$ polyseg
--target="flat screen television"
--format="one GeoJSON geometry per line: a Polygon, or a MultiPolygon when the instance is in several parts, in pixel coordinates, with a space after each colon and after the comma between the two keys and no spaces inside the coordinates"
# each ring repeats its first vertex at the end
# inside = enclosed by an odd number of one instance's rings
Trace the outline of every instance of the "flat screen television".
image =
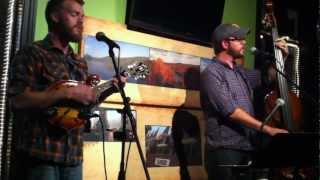
{"type": "Polygon", "coordinates": [[[221,23],[225,1],[226,0],[200,0],[196,1],[186,0],[127,0],[126,23],[128,29],[165,37],[173,39],[192,43],[206,46],[210,46],[211,32],[212,34],[213,29],[221,23]]]}

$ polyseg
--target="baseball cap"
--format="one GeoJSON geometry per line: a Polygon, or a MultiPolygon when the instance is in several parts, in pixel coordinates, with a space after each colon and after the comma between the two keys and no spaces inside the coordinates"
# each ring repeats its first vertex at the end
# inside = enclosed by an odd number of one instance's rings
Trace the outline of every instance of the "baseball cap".
{"type": "Polygon", "coordinates": [[[250,31],[248,28],[242,28],[236,24],[224,23],[226,24],[221,24],[213,31],[212,36],[212,42],[214,43],[218,43],[225,39],[229,38],[230,37],[234,37],[240,39],[244,39],[246,36],[250,31]]]}

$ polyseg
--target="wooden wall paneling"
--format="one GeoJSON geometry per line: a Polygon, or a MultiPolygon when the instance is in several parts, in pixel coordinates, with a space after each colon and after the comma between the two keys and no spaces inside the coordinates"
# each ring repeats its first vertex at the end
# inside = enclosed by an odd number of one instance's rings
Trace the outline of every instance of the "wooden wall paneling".
{"type": "MultiPolygon", "coordinates": [[[[177,108],[160,108],[154,107],[134,106],[132,109],[136,110],[137,114],[137,131],[145,158],[145,125],[159,125],[172,126],[172,118],[177,108]]],[[[104,179],[102,151],[102,142],[86,142],[84,148],[84,179],[104,179]]],[[[105,142],[108,179],[117,179],[120,164],[121,142],[105,142]]],[[[145,176],[139,155],[135,143],[132,143],[131,147],[128,167],[127,172],[127,179],[130,180],[140,179],[144,179],[145,176]]],[[[180,179],[179,167],[151,167],[153,168],[148,168],[151,178],[155,180],[159,179],[174,180],[180,179]]],[[[204,168],[201,166],[191,166],[188,167],[190,175],[193,179],[197,179],[199,180],[206,179],[206,174],[204,168]]],[[[204,123],[202,111],[198,110],[190,110],[190,112],[198,118],[201,132],[202,151],[204,151],[204,123]]],[[[122,108],[118,105],[108,104],[104,104],[103,107],[122,108]]],[[[125,147],[128,148],[128,142],[125,147]]]]}
{"type": "MultiPolygon", "coordinates": [[[[132,107],[137,113],[137,131],[145,158],[146,158],[145,129],[145,125],[155,125],[172,126],[173,117],[176,111],[182,107],[193,115],[197,117],[200,128],[202,148],[202,162],[204,162],[203,152],[204,150],[204,126],[205,126],[203,114],[200,107],[200,102],[199,91],[193,90],[180,89],[130,83],[127,83],[125,87],[126,95],[131,98],[132,107]]],[[[110,38],[114,40],[131,43],[153,48],[157,48],[174,52],[207,58],[211,58],[213,55],[212,49],[210,48],[192,44],[132,31],[126,29],[125,25],[116,23],[109,21],[96,19],[91,17],[86,17],[85,24],[84,35],[95,35],[97,31],[102,31],[110,38]]],[[[102,142],[85,142],[84,151],[84,179],[104,179],[102,146],[102,142]]],[[[118,175],[120,164],[121,146],[121,142],[105,142],[106,151],[108,179],[116,179],[118,175]]],[[[144,172],[136,145],[132,143],[131,147],[126,179],[131,180],[146,178],[144,172]]],[[[175,180],[180,179],[179,166],[173,167],[156,167],[148,168],[150,175],[153,180],[158,180],[162,179],[169,180],[175,180]]],[[[189,166],[188,168],[191,178],[195,180],[201,180],[206,179],[206,174],[203,166],[189,166]]],[[[118,108],[122,108],[121,104],[122,100],[120,94],[114,94],[106,99],[101,107],[118,108]]],[[[80,51],[83,56],[83,42],[80,47],[80,51]]],[[[128,143],[125,147],[128,148],[128,143]]]]}

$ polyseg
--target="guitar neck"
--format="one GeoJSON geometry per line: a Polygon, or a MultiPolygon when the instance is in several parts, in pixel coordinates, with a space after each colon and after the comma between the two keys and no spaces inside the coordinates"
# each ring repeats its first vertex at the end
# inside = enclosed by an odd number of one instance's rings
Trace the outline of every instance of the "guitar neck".
{"type": "Polygon", "coordinates": [[[99,100],[100,95],[104,92],[111,89],[112,87],[113,89],[113,84],[111,80],[107,80],[107,81],[94,87],[97,93],[97,97],[99,100]]]}

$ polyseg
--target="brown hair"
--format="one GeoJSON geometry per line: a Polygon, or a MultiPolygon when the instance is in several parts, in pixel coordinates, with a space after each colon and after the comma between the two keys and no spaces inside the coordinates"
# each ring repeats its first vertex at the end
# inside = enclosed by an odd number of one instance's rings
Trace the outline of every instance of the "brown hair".
{"type": "MultiPolygon", "coordinates": [[[[52,13],[58,11],[61,7],[62,4],[66,1],[68,0],[49,0],[46,7],[45,12],[45,16],[48,26],[49,31],[51,29],[52,29],[55,24],[52,20],[50,16],[51,16],[52,13]]],[[[71,0],[74,1],[80,4],[80,5],[84,5],[84,0],[71,0]]]]}

